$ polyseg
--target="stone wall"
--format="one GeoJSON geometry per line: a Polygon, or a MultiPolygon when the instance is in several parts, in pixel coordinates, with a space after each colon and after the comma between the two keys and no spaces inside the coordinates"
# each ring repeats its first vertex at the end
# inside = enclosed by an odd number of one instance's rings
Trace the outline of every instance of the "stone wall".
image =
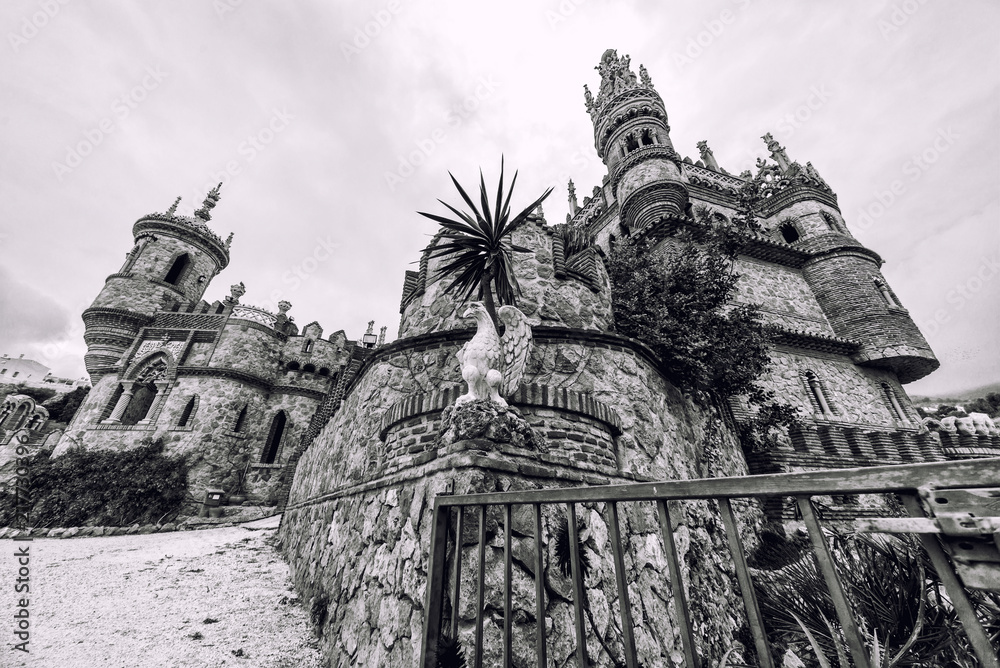
{"type": "MultiPolygon", "coordinates": [[[[553,256],[553,229],[532,218],[513,234],[513,244],[531,249],[534,253],[514,253],[514,269],[523,295],[516,305],[528,318],[532,325],[558,326],[606,331],[612,328],[609,282],[602,263],[598,262],[596,268],[597,273],[596,290],[574,277],[557,278],[555,260],[553,256]]],[[[447,282],[437,281],[437,273],[442,263],[442,259],[430,259],[421,273],[427,277],[421,292],[404,304],[398,338],[406,338],[430,333],[474,326],[474,322],[461,317],[466,307],[442,293],[447,282]]]]}
{"type": "Polygon", "coordinates": [[[791,329],[829,336],[835,334],[820,306],[799,270],[742,256],[737,263],[736,270],[740,276],[735,300],[740,303],[754,303],[761,307],[765,321],[791,329]]]}

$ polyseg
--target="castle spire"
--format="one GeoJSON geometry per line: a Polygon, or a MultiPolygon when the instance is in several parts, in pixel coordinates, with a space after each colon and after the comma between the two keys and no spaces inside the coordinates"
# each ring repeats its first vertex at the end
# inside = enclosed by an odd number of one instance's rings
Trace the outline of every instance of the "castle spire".
{"type": "Polygon", "coordinates": [[[782,173],[790,168],[791,162],[785,150],[773,137],[770,132],[762,136],[772,158],[778,165],[782,173]]]}
{"type": "Polygon", "coordinates": [[[194,215],[202,220],[208,222],[211,218],[210,211],[216,205],[220,198],[220,191],[222,183],[221,182],[207,194],[205,199],[201,208],[196,211],[194,215]]]}
{"type": "Polygon", "coordinates": [[[171,216],[175,214],[177,207],[181,200],[181,196],[178,196],[170,207],[166,210],[166,215],[171,216]]]}
{"type": "Polygon", "coordinates": [[[568,182],[568,197],[570,213],[571,216],[576,214],[579,209],[575,187],[575,186],[571,178],[568,182]]]}

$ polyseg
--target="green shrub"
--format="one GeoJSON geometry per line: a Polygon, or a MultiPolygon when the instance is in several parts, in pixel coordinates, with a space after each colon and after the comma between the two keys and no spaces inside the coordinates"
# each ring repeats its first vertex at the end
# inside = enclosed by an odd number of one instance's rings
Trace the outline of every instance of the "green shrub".
{"type": "MultiPolygon", "coordinates": [[[[58,458],[51,458],[48,450],[39,453],[28,461],[30,493],[29,525],[43,527],[95,525],[110,526],[155,523],[163,517],[178,513],[186,497],[188,465],[184,458],[165,456],[163,440],[152,441],[147,439],[139,447],[122,452],[102,450],[96,451],[74,448],[58,458]]],[[[10,525],[14,522],[15,500],[12,492],[0,492],[0,525],[10,525]]]]}

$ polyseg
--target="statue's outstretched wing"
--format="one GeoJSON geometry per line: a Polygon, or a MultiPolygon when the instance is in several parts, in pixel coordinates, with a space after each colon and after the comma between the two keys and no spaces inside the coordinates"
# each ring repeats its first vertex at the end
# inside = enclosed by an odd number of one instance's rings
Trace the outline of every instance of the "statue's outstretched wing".
{"type": "Polygon", "coordinates": [[[530,325],[525,315],[515,307],[507,305],[501,307],[498,311],[498,317],[505,324],[506,329],[501,341],[501,345],[503,353],[503,378],[499,393],[503,398],[509,396],[515,392],[522,379],[532,344],[532,334],[530,325]]]}

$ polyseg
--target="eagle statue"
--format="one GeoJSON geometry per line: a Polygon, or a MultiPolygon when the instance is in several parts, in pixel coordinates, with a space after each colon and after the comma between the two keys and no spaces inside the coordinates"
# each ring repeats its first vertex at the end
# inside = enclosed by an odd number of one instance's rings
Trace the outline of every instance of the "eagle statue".
{"type": "Polygon", "coordinates": [[[504,398],[513,393],[521,382],[532,343],[531,327],[523,313],[513,306],[505,305],[498,310],[498,317],[506,327],[503,337],[500,337],[487,310],[481,302],[472,302],[463,315],[464,318],[476,318],[478,332],[457,353],[463,378],[468,385],[468,392],[457,399],[456,405],[478,400],[490,400],[502,406],[508,406],[504,398]]]}

